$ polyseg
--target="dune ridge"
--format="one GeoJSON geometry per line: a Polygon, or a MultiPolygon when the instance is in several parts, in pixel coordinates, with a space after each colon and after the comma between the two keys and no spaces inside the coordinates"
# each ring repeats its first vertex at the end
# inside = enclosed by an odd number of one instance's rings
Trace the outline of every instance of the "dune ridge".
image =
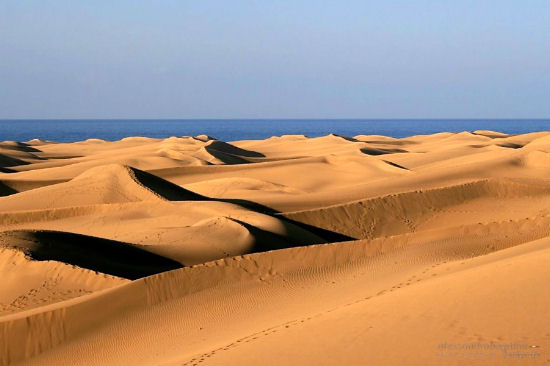
{"type": "Polygon", "coordinates": [[[421,221],[422,217],[431,216],[436,212],[445,210],[471,200],[487,198],[505,199],[515,197],[536,197],[550,194],[550,186],[517,182],[510,180],[499,180],[492,179],[472,182],[459,185],[421,191],[407,192],[318,209],[299,212],[286,212],[285,216],[294,220],[341,233],[359,239],[372,238],[382,235],[394,235],[404,232],[416,230],[415,224],[421,221]]]}

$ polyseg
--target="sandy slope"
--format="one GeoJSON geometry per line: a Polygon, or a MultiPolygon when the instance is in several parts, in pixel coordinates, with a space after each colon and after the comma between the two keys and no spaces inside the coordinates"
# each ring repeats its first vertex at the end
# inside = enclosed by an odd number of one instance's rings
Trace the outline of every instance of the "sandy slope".
{"type": "Polygon", "coordinates": [[[0,143],[0,313],[0,364],[73,365],[232,365],[254,364],[333,365],[457,365],[550,364],[549,350],[550,254],[550,133],[543,132],[510,137],[490,130],[393,139],[385,136],[282,136],[260,141],[222,142],[208,136],[155,139],[136,137],[114,142],[91,140],[69,144],[40,141],[0,143]]]}

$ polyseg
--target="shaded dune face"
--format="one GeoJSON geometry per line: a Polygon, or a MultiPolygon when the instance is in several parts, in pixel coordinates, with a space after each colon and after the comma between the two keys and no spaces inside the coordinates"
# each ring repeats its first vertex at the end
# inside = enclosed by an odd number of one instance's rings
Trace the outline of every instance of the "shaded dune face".
{"type": "Polygon", "coordinates": [[[180,268],[180,264],[170,259],[153,254],[131,245],[106,239],[64,232],[44,231],[12,231],[0,233],[0,247],[16,249],[21,251],[32,260],[47,261],[56,261],[107,274],[128,279],[135,279],[170,270],[180,268]]]}
{"type": "MultiPolygon", "coordinates": [[[[440,344],[526,344],[536,352],[550,348],[547,314],[550,249],[550,133],[514,135],[480,131],[394,138],[374,135],[308,137],[301,135],[274,137],[267,140],[224,142],[209,136],[158,138],[133,137],[113,142],[92,139],[75,143],[39,141],[0,142],[0,365],[22,364],[43,365],[238,365],[257,364],[260,354],[265,365],[340,365],[344,364],[409,365],[469,364],[463,355],[442,360],[440,344]]],[[[517,364],[500,351],[489,358],[478,355],[480,365],[517,364]]],[[[544,354],[532,364],[545,364],[544,354]]]]}
{"type": "MultiPolygon", "coordinates": [[[[8,156],[9,155],[0,154],[0,167],[3,168],[7,168],[12,166],[16,166],[28,164],[28,163],[22,160],[18,159],[17,158],[8,156]]],[[[6,170],[9,171],[9,169],[6,170]]]]}
{"type": "Polygon", "coordinates": [[[149,173],[133,168],[128,168],[131,175],[139,184],[165,199],[173,201],[196,200],[203,200],[206,198],[183,188],[149,173]]]}
{"type": "Polygon", "coordinates": [[[17,193],[17,191],[1,182],[0,183],[0,196],[7,196],[12,194],[17,193]]]}

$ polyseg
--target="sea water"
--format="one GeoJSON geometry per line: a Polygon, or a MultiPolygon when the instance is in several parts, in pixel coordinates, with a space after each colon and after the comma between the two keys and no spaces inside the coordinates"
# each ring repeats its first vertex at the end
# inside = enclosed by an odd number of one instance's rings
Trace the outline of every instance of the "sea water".
{"type": "Polygon", "coordinates": [[[204,134],[226,141],[260,139],[291,134],[301,134],[311,137],[322,136],[332,133],[350,137],[358,135],[384,135],[400,138],[415,135],[443,132],[454,132],[484,130],[493,130],[511,134],[518,134],[546,130],[550,130],[550,119],[404,119],[394,120],[372,119],[270,119],[254,120],[250,119],[180,120],[131,120],[114,119],[110,120],[0,120],[0,141],[10,140],[27,141],[35,138],[63,142],[80,141],[93,138],[115,141],[128,136],[142,136],[156,138],[164,138],[172,136],[193,136],[204,134]]]}

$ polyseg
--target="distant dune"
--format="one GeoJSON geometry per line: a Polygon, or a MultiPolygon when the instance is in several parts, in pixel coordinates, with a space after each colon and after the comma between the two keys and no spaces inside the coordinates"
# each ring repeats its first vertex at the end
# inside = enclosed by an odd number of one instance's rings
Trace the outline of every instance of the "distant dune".
{"type": "Polygon", "coordinates": [[[26,142],[0,141],[0,365],[492,365],[550,365],[550,270],[550,132],[515,135],[481,131],[414,136],[401,139],[375,135],[309,137],[298,135],[225,143],[210,136],[154,138],[133,137],[113,142],[94,139],[73,143],[33,140],[26,142]]]}

